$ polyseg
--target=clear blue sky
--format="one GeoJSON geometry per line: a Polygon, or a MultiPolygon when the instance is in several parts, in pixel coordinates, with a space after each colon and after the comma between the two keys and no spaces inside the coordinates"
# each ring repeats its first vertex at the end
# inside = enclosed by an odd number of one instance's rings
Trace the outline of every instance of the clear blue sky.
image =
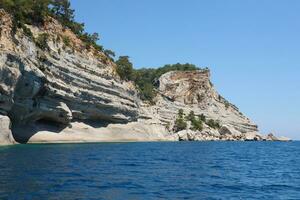
{"type": "Polygon", "coordinates": [[[155,67],[179,62],[184,63],[188,62],[201,66],[208,66],[212,72],[212,80],[218,91],[230,101],[238,106],[240,110],[258,124],[262,133],[274,132],[275,134],[288,136],[294,139],[300,139],[300,1],[296,0],[172,0],[71,0],[72,7],[76,10],[76,20],[85,23],[87,32],[98,32],[101,37],[100,43],[106,48],[114,50],[119,55],[128,55],[136,67],[155,67]]]}

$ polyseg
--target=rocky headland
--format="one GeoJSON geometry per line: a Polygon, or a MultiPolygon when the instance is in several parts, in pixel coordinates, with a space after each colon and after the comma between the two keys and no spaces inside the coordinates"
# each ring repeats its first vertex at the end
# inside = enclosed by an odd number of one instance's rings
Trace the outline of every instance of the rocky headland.
{"type": "Polygon", "coordinates": [[[227,140],[252,141],[288,141],[288,138],[278,138],[271,134],[264,136],[258,132],[258,127],[240,112],[237,107],[218,94],[210,80],[210,69],[202,69],[191,71],[171,71],[164,74],[157,81],[156,95],[152,103],[142,101],[139,96],[139,92],[133,82],[122,80],[116,72],[116,64],[104,53],[91,48],[87,49],[81,40],[70,30],[64,27],[56,20],[49,17],[43,26],[26,25],[32,34],[31,38],[24,33],[24,29],[19,29],[12,35],[13,22],[12,17],[6,12],[0,9],[0,144],[29,143],[57,143],[90,142],[137,141],[205,141],[227,140]],[[37,39],[47,34],[45,42],[46,50],[36,43],[37,39]],[[195,128],[194,118],[201,121],[201,126],[195,128]],[[178,127],[178,118],[186,124],[183,128],[178,127]],[[187,118],[192,114],[193,119],[187,118]]]}

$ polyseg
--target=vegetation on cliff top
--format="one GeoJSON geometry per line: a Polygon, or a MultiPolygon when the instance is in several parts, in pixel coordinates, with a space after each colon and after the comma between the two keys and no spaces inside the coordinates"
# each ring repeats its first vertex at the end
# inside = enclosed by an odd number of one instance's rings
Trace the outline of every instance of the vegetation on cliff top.
{"type": "MultiPolygon", "coordinates": [[[[71,9],[69,0],[0,0],[0,7],[12,15],[13,19],[13,24],[12,31],[13,35],[17,30],[19,28],[23,29],[25,34],[30,37],[32,37],[32,32],[24,25],[27,24],[34,25],[38,26],[43,25],[48,17],[52,17],[59,21],[65,28],[69,28],[79,38],[83,41],[87,48],[94,47],[97,51],[102,51],[108,56],[114,56],[114,52],[110,50],[104,50],[102,46],[96,43],[99,39],[98,33],[90,34],[84,31],[84,24],[76,22],[74,18],[74,11],[75,10],[71,9]]],[[[38,40],[40,41],[36,41],[38,45],[42,44],[42,47],[46,47],[43,44],[43,40],[38,40]]],[[[39,39],[44,39],[43,37],[39,39]]]]}
{"type": "Polygon", "coordinates": [[[128,56],[120,56],[118,60],[116,61],[117,67],[117,73],[120,75],[121,79],[128,81],[133,81],[137,87],[140,93],[140,96],[142,100],[146,100],[152,102],[156,94],[156,87],[158,86],[157,82],[160,76],[170,71],[188,71],[200,69],[195,66],[195,65],[187,63],[185,64],[181,64],[179,63],[171,65],[166,65],[162,67],[156,68],[148,68],[134,69],[133,65],[130,61],[128,56]]]}

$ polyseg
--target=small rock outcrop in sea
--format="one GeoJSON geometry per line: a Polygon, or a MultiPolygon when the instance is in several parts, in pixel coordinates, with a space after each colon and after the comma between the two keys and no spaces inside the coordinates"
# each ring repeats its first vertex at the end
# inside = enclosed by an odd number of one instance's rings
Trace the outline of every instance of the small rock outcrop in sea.
{"type": "Polygon", "coordinates": [[[271,133],[267,135],[264,139],[264,140],[269,141],[291,141],[291,139],[286,137],[280,136],[282,137],[277,137],[273,134],[271,133]]]}
{"type": "Polygon", "coordinates": [[[6,116],[4,116],[0,115],[0,145],[4,145],[13,144],[15,143],[10,127],[11,126],[10,119],[6,116]]]}
{"type": "MultiPolygon", "coordinates": [[[[32,32],[32,37],[28,37],[20,28],[12,35],[12,18],[4,11],[0,9],[0,126],[0,143],[4,144],[15,143],[39,143],[117,141],[144,141],[213,140],[264,140],[264,137],[258,133],[258,128],[234,106],[216,92],[210,80],[210,71],[206,69],[194,71],[173,71],[162,75],[158,81],[158,93],[153,104],[147,104],[139,99],[137,90],[132,82],[122,81],[116,72],[116,64],[103,53],[92,49],[87,49],[80,39],[68,29],[64,28],[55,19],[49,18],[43,26],[24,25],[32,32]],[[179,109],[186,115],[192,111],[197,115],[205,116],[207,123],[203,123],[203,129],[198,131],[192,130],[191,123],[183,130],[175,130],[175,123],[179,109]],[[34,40],[44,34],[48,35],[45,43],[47,50],[43,49],[36,44],[34,40]],[[212,127],[208,120],[218,121],[218,127],[212,127]],[[68,37],[68,43],[64,42],[68,37]]],[[[276,140],[270,135],[265,140],[276,140]]]]}

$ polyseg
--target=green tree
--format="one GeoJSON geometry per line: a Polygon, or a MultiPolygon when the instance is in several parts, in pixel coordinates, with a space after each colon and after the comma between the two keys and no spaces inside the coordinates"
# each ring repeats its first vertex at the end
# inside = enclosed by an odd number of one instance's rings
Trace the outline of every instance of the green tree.
{"type": "Polygon", "coordinates": [[[111,51],[113,50],[105,49],[107,50],[104,50],[105,55],[109,57],[110,58],[114,58],[115,56],[115,52],[111,51]]]}
{"type": "Polygon", "coordinates": [[[117,68],[116,70],[119,75],[121,79],[128,81],[130,80],[134,80],[134,72],[132,63],[129,61],[129,57],[127,56],[120,56],[118,60],[116,62],[117,68]]]}
{"type": "Polygon", "coordinates": [[[189,111],[191,112],[187,115],[189,116],[186,116],[186,120],[190,121],[191,123],[191,127],[192,125],[191,129],[197,131],[195,130],[202,131],[203,129],[203,123],[200,117],[196,117],[194,111],[189,111]]]}
{"type": "Polygon", "coordinates": [[[175,132],[180,132],[178,131],[184,130],[188,127],[187,126],[186,120],[185,122],[183,118],[177,118],[175,122],[175,124],[174,128],[175,132]]]}
{"type": "Polygon", "coordinates": [[[175,121],[174,127],[174,131],[177,132],[183,130],[187,128],[187,123],[184,119],[184,114],[183,109],[179,109],[178,112],[177,117],[175,121]]]}
{"type": "Polygon", "coordinates": [[[32,5],[31,3],[32,9],[31,21],[36,23],[39,24],[43,24],[45,19],[45,17],[49,15],[49,9],[48,7],[51,1],[49,0],[32,0],[32,5]]]}
{"type": "MultiPolygon", "coordinates": [[[[49,13],[48,7],[50,3],[50,0],[0,0],[0,7],[8,12],[12,15],[12,19],[13,23],[12,32],[14,34],[18,28],[26,28],[25,24],[34,24],[38,25],[45,22],[44,21],[45,18],[49,13]]],[[[28,34],[28,30],[24,30],[27,32],[28,34]]]]}
{"type": "Polygon", "coordinates": [[[51,10],[55,17],[60,20],[63,24],[69,27],[73,25],[71,24],[74,20],[74,11],[71,7],[69,0],[52,0],[51,5],[51,10]]]}
{"type": "Polygon", "coordinates": [[[190,111],[189,115],[187,116],[187,120],[191,121],[195,120],[195,115],[194,111],[190,111]]]}
{"type": "Polygon", "coordinates": [[[153,90],[153,85],[148,83],[144,83],[146,84],[142,85],[142,87],[139,87],[138,85],[138,87],[140,94],[140,98],[143,100],[147,100],[151,102],[149,103],[154,103],[153,100],[156,95],[156,93],[154,89],[153,90]]]}

